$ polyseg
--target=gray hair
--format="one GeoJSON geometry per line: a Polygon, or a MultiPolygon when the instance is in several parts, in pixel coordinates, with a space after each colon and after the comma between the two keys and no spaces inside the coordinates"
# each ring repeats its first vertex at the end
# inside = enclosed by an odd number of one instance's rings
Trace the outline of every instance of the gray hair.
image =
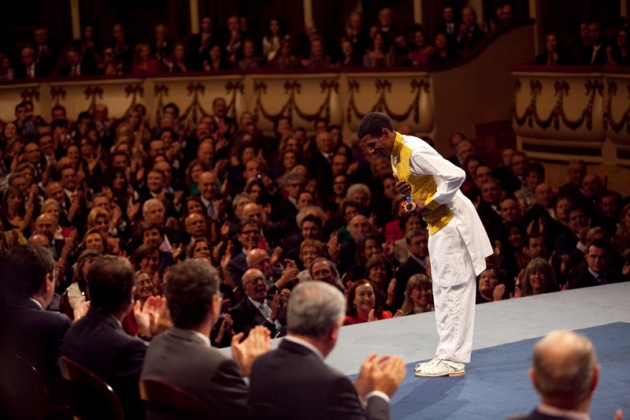
{"type": "Polygon", "coordinates": [[[347,191],[346,196],[351,198],[353,195],[359,192],[363,192],[367,195],[368,199],[370,199],[372,194],[368,186],[364,184],[358,183],[350,186],[347,191]]]}
{"type": "Polygon", "coordinates": [[[329,333],[336,323],[341,323],[345,315],[345,301],[342,292],[333,286],[323,282],[318,282],[312,281],[299,284],[293,289],[289,299],[287,315],[287,328],[289,333],[293,334],[302,335],[314,338],[320,338],[329,333]]]}
{"type": "Polygon", "coordinates": [[[164,205],[159,199],[155,198],[151,198],[144,202],[143,206],[142,207],[143,216],[146,216],[150,206],[156,204],[158,204],[164,208],[164,205]]]}
{"type": "Polygon", "coordinates": [[[315,212],[317,217],[324,222],[326,218],[326,214],[322,208],[318,206],[306,206],[300,210],[296,216],[296,220],[297,226],[301,226],[304,218],[312,212],[315,212]]]}
{"type": "Polygon", "coordinates": [[[587,398],[591,389],[595,368],[597,364],[596,352],[592,343],[586,336],[570,331],[557,330],[551,332],[535,344],[532,355],[532,364],[535,375],[536,385],[542,395],[567,402],[570,409],[587,398]]]}

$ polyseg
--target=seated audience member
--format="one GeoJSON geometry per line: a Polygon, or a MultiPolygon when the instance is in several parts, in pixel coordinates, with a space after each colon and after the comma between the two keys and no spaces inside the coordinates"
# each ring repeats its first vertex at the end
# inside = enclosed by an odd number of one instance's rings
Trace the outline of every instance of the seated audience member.
{"type": "MultiPolygon", "coordinates": [[[[246,341],[239,343],[242,334],[233,342],[235,361],[211,348],[209,336],[212,328],[217,321],[221,306],[220,280],[218,271],[210,265],[195,261],[186,261],[173,266],[168,276],[166,295],[168,308],[174,326],[158,336],[152,341],[147,351],[141,375],[141,380],[151,379],[165,381],[197,397],[208,404],[216,413],[218,418],[227,419],[236,419],[247,418],[247,386],[242,375],[249,375],[252,363],[255,357],[269,349],[270,341],[268,331],[262,327],[254,328],[246,341]],[[255,353],[251,344],[255,341],[260,345],[255,353]]],[[[158,406],[151,405],[147,407],[147,419],[176,418],[176,413],[169,413],[158,406]]]]}
{"type": "Polygon", "coordinates": [[[348,292],[347,301],[346,316],[344,319],[343,326],[392,318],[391,312],[383,310],[381,297],[372,282],[363,278],[353,283],[348,292]]]}
{"type": "Polygon", "coordinates": [[[586,248],[584,255],[586,266],[580,270],[570,281],[570,288],[572,289],[602,285],[618,282],[622,280],[620,274],[612,272],[609,268],[610,252],[610,246],[607,240],[597,239],[590,242],[586,248]]]}
{"type": "Polygon", "coordinates": [[[535,60],[535,64],[539,65],[554,66],[563,66],[576,64],[573,56],[571,52],[558,46],[558,41],[556,33],[548,33],[544,36],[545,42],[545,50],[536,56],[535,60]]]}
{"type": "Polygon", "coordinates": [[[431,65],[442,64],[458,60],[461,56],[454,49],[450,44],[450,42],[446,34],[438,33],[435,38],[434,45],[436,50],[429,56],[428,64],[431,65]]]}
{"type": "Polygon", "coordinates": [[[246,337],[252,329],[258,325],[262,325],[266,327],[274,338],[281,334],[285,323],[285,300],[280,298],[280,294],[275,294],[269,305],[267,301],[268,290],[264,273],[258,269],[251,268],[247,270],[242,278],[242,287],[246,296],[236,305],[232,309],[231,313],[234,323],[233,328],[236,333],[243,333],[246,337]]]}
{"type": "MultiPolygon", "coordinates": [[[[542,402],[529,414],[508,417],[509,420],[568,419],[589,418],[590,408],[593,396],[599,380],[600,367],[593,344],[587,337],[573,331],[552,331],[534,345],[532,356],[532,366],[529,371],[529,376],[536,391],[540,396],[542,402]]],[[[614,420],[622,420],[621,410],[617,410],[614,420]]]]}
{"type": "Polygon", "coordinates": [[[310,263],[309,270],[310,278],[314,281],[321,281],[330,284],[337,288],[344,293],[346,289],[341,279],[336,266],[333,262],[324,257],[317,257],[310,263]]]}
{"type": "Polygon", "coordinates": [[[619,224],[616,232],[612,240],[612,245],[616,251],[620,254],[622,254],[630,248],[630,204],[626,204],[621,211],[621,215],[619,224]]]}
{"type": "Polygon", "coordinates": [[[476,304],[504,300],[507,293],[505,283],[505,272],[498,267],[490,265],[478,276],[477,283],[477,289],[476,304]]]}
{"type": "Polygon", "coordinates": [[[430,279],[423,274],[415,274],[409,278],[404,295],[404,300],[401,309],[398,310],[395,316],[403,316],[426,312],[430,312],[435,310],[432,292],[432,284],[430,279]]]}
{"type": "Polygon", "coordinates": [[[81,304],[82,298],[89,301],[87,279],[87,273],[92,263],[98,259],[101,255],[98,251],[91,249],[82,251],[73,270],[74,272],[73,281],[67,289],[66,293],[68,304],[73,311],[76,308],[81,304]]]}
{"type": "MultiPolygon", "coordinates": [[[[74,324],[67,333],[62,345],[62,354],[81,365],[100,377],[112,387],[119,397],[128,418],[140,418],[142,413],[138,391],[138,384],[147,346],[145,341],[126,334],[121,324],[133,306],[134,271],[130,263],[122,257],[105,256],[94,262],[88,271],[87,276],[90,298],[90,309],[86,316],[74,324]]],[[[139,325],[139,330],[149,337],[148,325],[144,326],[139,325]]]]}
{"type": "Polygon", "coordinates": [[[0,310],[0,340],[7,349],[22,357],[34,366],[41,375],[46,385],[49,403],[58,404],[64,403],[63,384],[58,364],[62,341],[71,324],[70,318],[62,314],[45,310],[53,300],[56,280],[55,263],[49,250],[43,247],[31,245],[22,245],[14,248],[2,261],[0,267],[1,295],[4,302],[0,310]]]}
{"type": "Polygon", "coordinates": [[[556,281],[554,272],[550,264],[544,258],[535,258],[528,263],[524,270],[522,275],[516,282],[516,287],[521,289],[515,292],[515,296],[518,297],[518,294],[523,297],[559,291],[560,290],[556,281]]]}
{"type": "Polygon", "coordinates": [[[428,231],[425,229],[413,229],[406,234],[405,240],[410,256],[404,263],[400,265],[395,275],[396,280],[395,291],[396,299],[392,308],[399,308],[402,304],[407,283],[410,277],[417,273],[426,274],[425,258],[428,256],[428,231]]]}
{"type": "Polygon", "coordinates": [[[404,363],[399,356],[377,359],[375,354],[364,361],[357,379],[354,384],[343,374],[325,365],[324,360],[335,346],[344,315],[344,301],[342,293],[331,286],[320,282],[308,282],[299,285],[294,289],[290,299],[288,313],[288,336],[282,341],[277,349],[257,358],[253,365],[250,383],[249,403],[254,407],[261,405],[271,405],[282,411],[286,418],[306,420],[325,419],[390,419],[389,402],[405,375],[404,363]]]}

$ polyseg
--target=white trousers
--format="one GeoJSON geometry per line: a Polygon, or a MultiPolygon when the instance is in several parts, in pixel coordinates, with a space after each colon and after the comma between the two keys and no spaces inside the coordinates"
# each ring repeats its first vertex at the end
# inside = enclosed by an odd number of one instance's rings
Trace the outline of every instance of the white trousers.
{"type": "Polygon", "coordinates": [[[433,294],[435,306],[436,325],[439,338],[436,354],[440,359],[469,364],[472,348],[475,309],[476,281],[475,271],[471,257],[465,244],[454,223],[450,223],[430,238],[428,246],[431,260],[431,269],[433,280],[433,294]]]}

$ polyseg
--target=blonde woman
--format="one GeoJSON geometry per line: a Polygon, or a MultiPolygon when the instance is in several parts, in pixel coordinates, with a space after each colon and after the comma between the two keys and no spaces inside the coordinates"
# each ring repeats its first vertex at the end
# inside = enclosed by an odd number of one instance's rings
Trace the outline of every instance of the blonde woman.
{"type": "Polygon", "coordinates": [[[422,274],[415,274],[409,278],[406,289],[404,294],[405,298],[401,308],[396,312],[396,317],[409,315],[426,312],[430,312],[435,310],[432,291],[432,284],[428,277],[422,274]]]}

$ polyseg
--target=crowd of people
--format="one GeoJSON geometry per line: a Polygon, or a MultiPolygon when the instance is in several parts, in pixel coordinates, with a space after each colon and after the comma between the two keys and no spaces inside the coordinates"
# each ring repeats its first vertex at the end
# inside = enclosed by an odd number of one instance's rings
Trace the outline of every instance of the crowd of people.
{"type": "MultiPolygon", "coordinates": [[[[300,284],[325,283],[344,301],[340,324],[347,325],[434,311],[427,224],[421,216],[405,211],[406,198],[398,193],[389,158],[370,154],[362,143],[342,139],[342,129],[318,118],[311,127],[294,127],[290,118],[278,118],[273,134],[261,133],[251,112],[229,117],[224,97],[212,100],[212,114],[203,116],[190,131],[183,126],[176,104],[164,105],[159,122],[150,126],[144,106],[133,106],[121,120],[109,117],[107,104],[100,103],[74,117],[58,104],[46,115],[35,115],[29,100],[15,105],[15,121],[0,122],[0,242],[2,299],[15,303],[26,299],[28,304],[4,305],[6,320],[30,309],[56,313],[53,321],[38,324],[57,345],[47,354],[31,358],[53,388],[60,378],[54,367],[63,341],[63,352],[116,382],[113,356],[102,343],[110,330],[117,334],[107,343],[120,346],[134,363],[122,367],[120,375],[138,381],[146,351],[142,340],[182,340],[182,334],[162,332],[197,326],[209,337],[209,346],[239,348],[246,360],[249,346],[286,334],[322,339],[320,355],[330,351],[336,340],[335,307],[327,331],[291,329],[289,299],[300,284]],[[212,315],[187,312],[186,284],[171,287],[169,281],[212,276],[212,315]],[[31,271],[19,271],[32,260],[31,271]]],[[[504,148],[500,166],[492,166],[460,132],[449,137],[450,163],[464,170],[467,178],[459,190],[472,201],[495,250],[477,280],[477,304],[630,280],[630,199],[606,188],[606,180],[589,172],[586,164],[578,159],[567,164],[567,183],[553,186],[545,182],[545,166],[513,148],[504,148]]],[[[400,381],[400,362],[366,361],[391,373],[386,394],[391,395],[400,381]]],[[[18,352],[28,354],[52,344],[29,340],[18,352]]],[[[13,338],[29,330],[16,323],[10,329],[13,338]]],[[[201,34],[198,52],[213,44],[201,34]]],[[[401,124],[395,131],[410,136],[411,128],[401,124]]],[[[147,63],[152,62],[151,46],[146,44],[147,63]]],[[[241,370],[252,368],[241,360],[241,370]]]]}
{"type": "Polygon", "coordinates": [[[536,56],[535,61],[536,65],[563,66],[577,65],[588,66],[626,66],[630,65],[630,45],[628,41],[628,27],[617,28],[610,40],[604,36],[601,24],[596,21],[592,22],[581,22],[579,28],[579,35],[574,42],[562,42],[556,33],[551,32],[544,35],[544,50],[536,56]]]}
{"type": "Polygon", "coordinates": [[[397,23],[393,11],[388,8],[380,9],[376,23],[369,25],[357,10],[349,15],[342,36],[338,39],[325,39],[312,21],[306,24],[302,33],[288,33],[279,19],[272,19],[267,23],[264,33],[252,33],[246,18],[230,15],[224,27],[219,28],[211,17],[203,17],[199,24],[199,33],[177,40],[170,37],[166,24],[157,24],[152,39],[136,43],[132,42],[121,24],[115,24],[110,35],[96,34],[92,26],[85,26],[80,40],[56,44],[49,36],[45,26],[35,29],[33,43],[13,53],[9,51],[0,54],[0,80],[29,79],[51,76],[66,77],[121,75],[150,76],[158,74],[196,72],[212,73],[228,70],[268,68],[282,70],[290,69],[351,68],[420,67],[452,61],[469,52],[489,33],[514,21],[513,5],[509,2],[503,2],[498,6],[496,16],[479,23],[476,12],[470,5],[458,10],[450,5],[444,7],[439,21],[438,32],[430,35],[421,24],[404,27],[397,23]],[[110,41],[100,44],[101,39],[110,41]]]}

